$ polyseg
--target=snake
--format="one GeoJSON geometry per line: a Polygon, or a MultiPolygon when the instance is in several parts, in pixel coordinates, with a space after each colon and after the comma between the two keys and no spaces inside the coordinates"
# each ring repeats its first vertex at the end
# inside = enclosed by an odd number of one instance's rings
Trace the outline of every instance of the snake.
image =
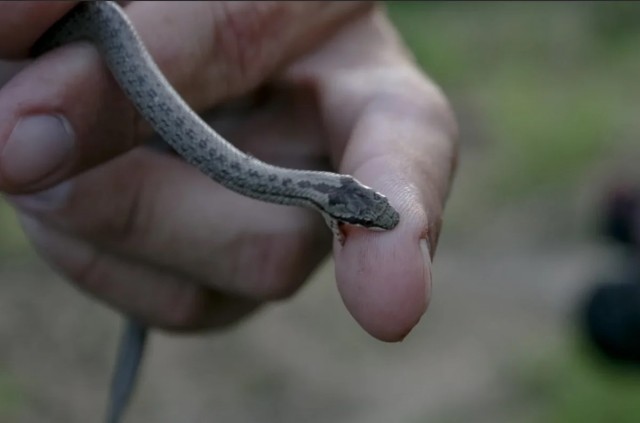
{"type": "MultiPolygon", "coordinates": [[[[38,57],[66,44],[77,42],[88,42],[94,46],[120,88],[141,116],[165,143],[183,159],[215,182],[234,192],[253,199],[275,204],[307,208],[319,212],[340,244],[345,244],[343,225],[353,225],[374,230],[390,231],[398,225],[400,216],[387,197],[362,183],[351,175],[326,171],[285,168],[267,163],[237,148],[218,133],[193,110],[167,80],[150,54],[123,8],[115,1],[84,1],[78,3],[43,33],[33,45],[31,55],[38,57]]],[[[130,401],[142,359],[149,328],[129,317],[121,338],[106,406],[106,423],[119,423],[130,401]]]]}

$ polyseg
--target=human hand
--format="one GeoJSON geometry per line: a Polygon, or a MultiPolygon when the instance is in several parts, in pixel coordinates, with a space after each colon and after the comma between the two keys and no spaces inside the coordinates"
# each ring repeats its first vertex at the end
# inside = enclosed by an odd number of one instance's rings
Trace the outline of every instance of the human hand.
{"type": "MultiPolygon", "coordinates": [[[[400,224],[390,232],[375,232],[350,226],[345,246],[332,242],[337,284],[347,309],[366,331],[382,341],[397,341],[406,336],[425,312],[430,298],[431,262],[456,161],[456,124],[445,99],[437,87],[418,69],[379,5],[366,2],[132,2],[125,9],[162,71],[186,101],[232,143],[264,161],[287,167],[336,171],[349,174],[387,196],[401,215],[400,224]]],[[[60,48],[23,67],[0,91],[0,188],[16,208],[27,235],[43,258],[80,288],[121,311],[163,329],[180,330],[221,327],[241,319],[265,303],[290,297],[332,249],[331,234],[316,211],[264,203],[230,192],[178,158],[144,146],[151,133],[111,77],[92,46],[79,44],[60,48]]],[[[19,2],[3,4],[0,19],[0,57],[23,58],[41,33],[72,6],[67,2],[19,2]]]]}

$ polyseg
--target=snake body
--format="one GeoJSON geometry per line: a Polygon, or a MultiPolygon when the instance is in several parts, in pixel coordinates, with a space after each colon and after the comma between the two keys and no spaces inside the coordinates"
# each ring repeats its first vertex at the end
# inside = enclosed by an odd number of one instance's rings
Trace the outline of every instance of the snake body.
{"type": "MultiPolygon", "coordinates": [[[[88,41],[95,46],[120,87],[155,132],[185,160],[213,180],[238,193],[258,200],[284,205],[311,208],[321,213],[333,233],[341,239],[340,224],[349,224],[374,229],[391,230],[399,223],[399,215],[385,196],[362,184],[350,175],[327,172],[283,168],[263,162],[237,149],[216,132],[195,113],[166,80],[144,45],[122,8],[112,1],[91,1],[79,3],[49,29],[35,44],[32,52],[36,56],[68,43],[76,41],[88,41]]],[[[130,321],[122,341],[113,381],[107,421],[117,423],[128,401],[143,351],[146,329],[130,321]]]]}

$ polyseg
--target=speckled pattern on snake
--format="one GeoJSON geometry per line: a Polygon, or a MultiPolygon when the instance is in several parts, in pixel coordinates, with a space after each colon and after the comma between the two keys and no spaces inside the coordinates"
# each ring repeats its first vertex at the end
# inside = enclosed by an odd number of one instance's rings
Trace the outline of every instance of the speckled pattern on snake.
{"type": "MultiPolygon", "coordinates": [[[[34,45],[33,54],[39,55],[64,44],[76,41],[88,41],[96,47],[122,90],[160,137],[184,159],[216,182],[240,194],[259,200],[284,205],[311,208],[321,213],[329,227],[340,242],[345,242],[339,225],[348,224],[382,230],[391,230],[399,223],[399,215],[385,197],[348,175],[326,172],[291,169],[270,165],[240,151],[218,134],[195,113],[178,94],[164,77],[143,44],[133,26],[120,6],[110,1],[80,3],[50,28],[34,45]]],[[[107,411],[107,423],[119,422],[131,394],[142,355],[147,329],[131,320],[122,339],[112,383],[112,389],[107,411]]]]}

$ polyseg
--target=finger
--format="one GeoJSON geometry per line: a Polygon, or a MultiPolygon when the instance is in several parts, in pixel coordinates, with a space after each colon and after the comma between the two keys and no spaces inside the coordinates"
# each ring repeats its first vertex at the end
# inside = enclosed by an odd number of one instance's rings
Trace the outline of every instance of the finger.
{"type": "Polygon", "coordinates": [[[80,240],[56,231],[31,216],[22,214],[19,221],[38,252],[44,259],[78,287],[101,301],[146,324],[173,331],[225,327],[238,321],[255,311],[259,304],[250,300],[218,293],[197,283],[178,277],[165,269],[158,269],[118,257],[80,240]]]}
{"type": "MultiPolygon", "coordinates": [[[[85,43],[69,46],[64,46],[39,58],[10,81],[0,92],[0,114],[4,117],[0,123],[0,190],[12,193],[36,192],[121,154],[140,144],[149,128],[135,112],[107,71],[95,49],[85,43]]],[[[192,107],[199,111],[251,90],[285,62],[311,45],[354,13],[367,6],[368,2],[316,2],[309,5],[291,2],[132,2],[125,10],[162,71],[170,82],[192,107]]]]}
{"type": "Polygon", "coordinates": [[[4,85],[15,75],[27,65],[23,62],[13,61],[6,61],[0,60],[0,89],[4,85]]]}
{"type": "Polygon", "coordinates": [[[381,340],[394,341],[403,339],[418,322],[429,304],[431,288],[431,259],[436,248],[444,204],[449,190],[456,160],[455,121],[446,101],[438,89],[412,64],[388,22],[379,12],[363,18],[342,32],[315,55],[291,70],[291,78],[302,81],[312,81],[319,86],[321,106],[329,127],[334,129],[331,134],[334,157],[341,171],[352,174],[362,182],[385,194],[401,216],[399,225],[391,231],[375,232],[353,227],[347,228],[347,241],[343,248],[334,244],[334,254],[338,287],[348,309],[365,330],[381,340]]]}
{"type": "Polygon", "coordinates": [[[0,5],[0,58],[7,59],[21,59],[25,58],[30,47],[45,30],[73,7],[78,2],[62,1],[3,1],[0,5]]]}
{"type": "Polygon", "coordinates": [[[344,157],[343,165],[361,181],[385,194],[401,215],[400,223],[394,230],[382,233],[353,229],[349,231],[347,245],[335,252],[336,274],[339,288],[347,307],[358,322],[373,335],[383,340],[392,341],[403,339],[418,322],[429,304],[431,292],[431,260],[436,247],[452,166],[453,149],[451,135],[446,129],[428,119],[429,111],[414,105],[409,97],[395,99],[387,98],[374,100],[359,120],[351,139],[349,150],[344,157]],[[368,151],[362,150],[365,142],[368,151]]]}
{"type": "Polygon", "coordinates": [[[118,158],[108,167],[97,168],[52,189],[30,196],[9,196],[9,200],[19,208],[58,230],[129,259],[168,269],[174,273],[225,293],[262,301],[288,297],[299,288],[330,249],[330,234],[319,216],[308,210],[265,203],[236,194],[213,182],[177,158],[141,148],[118,158]]]}
{"type": "Polygon", "coordinates": [[[193,107],[199,110],[221,100],[247,93],[261,83],[283,64],[304,53],[334,32],[344,23],[371,8],[371,1],[324,2],[179,2],[134,2],[127,8],[127,12],[152,55],[171,82],[193,107]]]}

